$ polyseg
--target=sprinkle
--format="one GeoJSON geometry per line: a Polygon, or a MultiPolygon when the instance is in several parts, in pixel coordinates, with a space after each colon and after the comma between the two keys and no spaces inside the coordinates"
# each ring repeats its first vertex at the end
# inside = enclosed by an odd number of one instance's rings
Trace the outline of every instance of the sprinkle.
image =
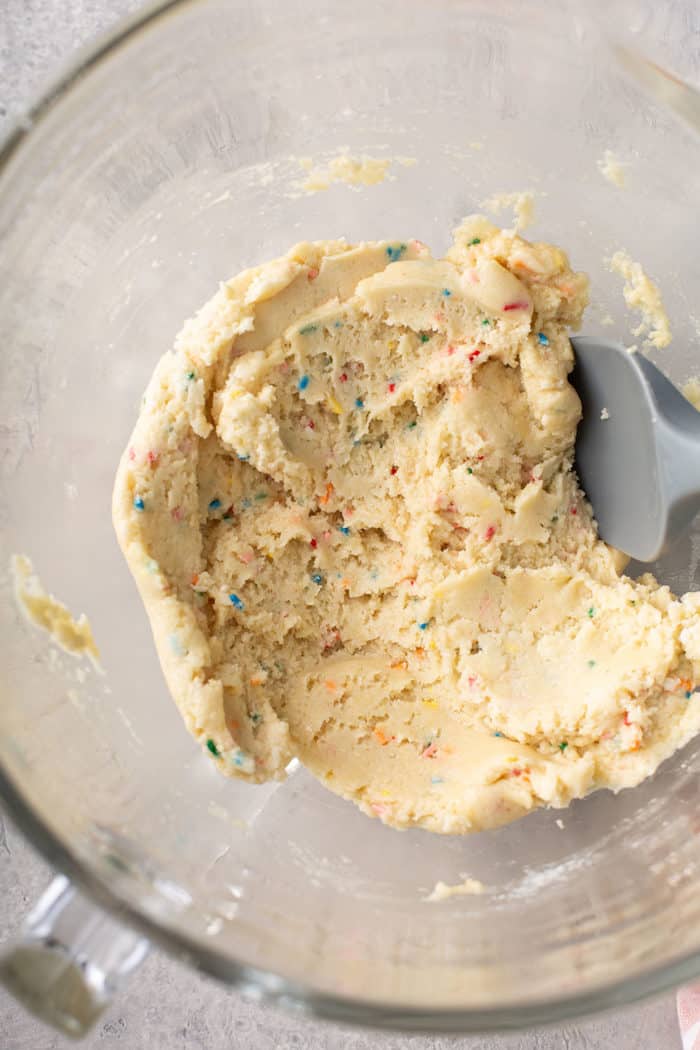
{"type": "Polygon", "coordinates": [[[492,735],[495,737],[500,738],[504,737],[503,736],[503,733],[499,731],[495,731],[492,735]]]}
{"type": "Polygon", "coordinates": [[[473,469],[470,467],[467,468],[467,473],[470,475],[474,474],[473,473],[473,469]]]}
{"type": "Polygon", "coordinates": [[[318,545],[318,542],[316,538],[311,538],[310,542],[310,546],[312,549],[316,549],[318,545]]]}
{"type": "Polygon", "coordinates": [[[426,343],[429,341],[430,337],[430,333],[422,332],[420,334],[420,342],[422,343],[426,343]]]}
{"type": "Polygon", "coordinates": [[[318,277],[319,273],[319,268],[315,267],[310,267],[307,273],[307,278],[309,282],[313,281],[318,277]]]}
{"type": "Polygon", "coordinates": [[[390,474],[393,476],[397,474],[399,469],[397,465],[393,465],[390,469],[390,474]]]}
{"type": "Polygon", "coordinates": [[[324,495],[319,498],[319,503],[325,506],[329,502],[334,491],[334,487],[332,483],[328,482],[326,486],[326,490],[324,495]]]}
{"type": "Polygon", "coordinates": [[[253,725],[258,725],[262,720],[262,716],[259,712],[254,712],[250,714],[250,719],[253,725]]]}
{"type": "Polygon", "coordinates": [[[588,663],[589,668],[593,668],[596,664],[596,661],[594,660],[589,660],[588,663]]]}
{"type": "Polygon", "coordinates": [[[549,346],[549,339],[544,332],[538,332],[538,340],[541,345],[545,346],[549,346]]]}
{"type": "Polygon", "coordinates": [[[215,510],[221,507],[221,500],[217,498],[213,499],[208,505],[208,510],[215,510]]]}
{"type": "Polygon", "coordinates": [[[406,429],[410,430],[414,429],[417,425],[417,421],[414,421],[408,424],[406,429]]]}
{"type": "Polygon", "coordinates": [[[431,779],[431,783],[434,785],[441,784],[445,782],[443,778],[438,776],[432,776],[431,779]]]}
{"type": "Polygon", "coordinates": [[[491,323],[490,319],[486,318],[484,318],[481,322],[482,326],[489,326],[492,324],[491,323]]]}
{"type": "Polygon", "coordinates": [[[422,701],[424,707],[432,709],[439,709],[439,705],[437,701],[433,699],[426,699],[422,701]]]}
{"type": "Polygon", "coordinates": [[[183,519],[184,515],[183,510],[181,506],[177,506],[171,510],[171,516],[174,521],[179,522],[183,519]]]}
{"type": "Polygon", "coordinates": [[[340,415],[343,411],[342,407],[338,401],[330,394],[327,399],[327,402],[331,410],[336,414],[340,415]]]}
{"type": "Polygon", "coordinates": [[[151,558],[147,558],[144,564],[146,569],[149,574],[157,574],[159,571],[159,565],[157,561],[151,558]]]}
{"type": "Polygon", "coordinates": [[[147,454],[147,460],[148,464],[152,467],[156,466],[159,460],[159,453],[152,450],[149,450],[147,454]]]}
{"type": "Polygon", "coordinates": [[[343,322],[339,320],[334,321],[334,326],[337,330],[338,329],[343,327],[343,322]]]}
{"type": "Polygon", "coordinates": [[[469,354],[468,357],[469,362],[473,362],[476,358],[480,356],[481,352],[481,349],[476,349],[469,354]]]}
{"type": "Polygon", "coordinates": [[[387,737],[384,733],[379,727],[375,727],[372,732],[375,737],[382,746],[386,746],[392,738],[387,737]]]}
{"type": "Polygon", "coordinates": [[[435,757],[437,753],[438,749],[437,744],[431,741],[430,741],[424,748],[420,755],[421,758],[431,759],[435,757]]]}
{"type": "Polygon", "coordinates": [[[133,447],[130,447],[128,453],[128,457],[130,461],[134,461],[136,457],[136,455],[135,451],[133,447]]]}
{"type": "Polygon", "coordinates": [[[257,493],[256,492],[255,498],[254,496],[255,501],[262,501],[266,499],[268,495],[266,491],[262,491],[257,493]]]}
{"type": "Polygon", "coordinates": [[[485,533],[485,540],[490,541],[494,536],[496,532],[496,528],[494,525],[490,525],[487,529],[485,533]]]}
{"type": "Polygon", "coordinates": [[[587,614],[589,618],[593,618],[595,615],[596,611],[594,607],[590,607],[588,610],[587,614]]]}
{"type": "Polygon", "coordinates": [[[244,604],[240,597],[234,593],[229,593],[229,599],[232,605],[236,608],[240,610],[244,610],[244,604]]]}
{"type": "Polygon", "coordinates": [[[473,246],[477,245],[481,243],[481,238],[477,237],[473,237],[468,243],[469,246],[473,246]]]}
{"type": "Polygon", "coordinates": [[[247,497],[242,500],[241,506],[243,509],[247,509],[251,507],[252,505],[252,501],[248,498],[247,497]]]}
{"type": "Polygon", "coordinates": [[[247,454],[238,454],[238,460],[244,462],[249,460],[251,455],[247,454]]]}
{"type": "Polygon", "coordinates": [[[301,335],[306,335],[311,333],[317,330],[318,325],[311,323],[299,328],[298,333],[301,335]]]}
{"type": "Polygon", "coordinates": [[[388,389],[389,393],[394,393],[396,388],[396,384],[393,382],[388,384],[388,389]]]}
{"type": "Polygon", "coordinates": [[[628,726],[632,725],[628,712],[625,710],[623,714],[623,721],[624,725],[628,726]]]}
{"type": "Polygon", "coordinates": [[[568,746],[568,742],[564,741],[562,741],[559,745],[559,747],[560,751],[564,752],[568,746]]]}
{"type": "Polygon", "coordinates": [[[311,575],[311,579],[313,583],[320,586],[323,582],[323,576],[319,573],[315,573],[311,575]]]}
{"type": "Polygon", "coordinates": [[[692,690],[686,690],[685,693],[685,697],[686,699],[690,699],[693,694],[692,695],[692,690]]]}
{"type": "Polygon", "coordinates": [[[390,262],[394,262],[398,260],[406,249],[406,244],[400,244],[395,246],[388,245],[385,250],[390,262]]]}
{"type": "Polygon", "coordinates": [[[516,301],[504,304],[503,311],[506,312],[515,310],[528,309],[530,304],[526,301],[516,301]]]}
{"type": "Polygon", "coordinates": [[[364,408],[364,402],[362,398],[358,397],[355,400],[355,404],[356,408],[360,409],[364,408]]]}
{"type": "Polygon", "coordinates": [[[183,645],[178,635],[174,633],[169,635],[168,639],[170,647],[173,653],[178,656],[183,656],[187,655],[188,651],[183,645]]]}
{"type": "Polygon", "coordinates": [[[309,376],[305,374],[301,376],[298,382],[298,389],[301,391],[305,390],[308,386],[310,381],[309,376]]]}
{"type": "Polygon", "coordinates": [[[347,382],[348,378],[347,374],[344,372],[340,374],[339,379],[340,382],[347,382]]]}
{"type": "Polygon", "coordinates": [[[345,536],[349,535],[351,530],[349,526],[342,525],[338,527],[340,532],[345,536]]]}
{"type": "Polygon", "coordinates": [[[443,288],[441,292],[442,296],[445,297],[449,297],[452,295],[452,291],[446,288],[443,288]]]}
{"type": "Polygon", "coordinates": [[[576,516],[578,512],[576,507],[572,507],[570,510],[571,515],[576,516]]]}
{"type": "Polygon", "coordinates": [[[426,622],[421,622],[417,624],[419,630],[424,631],[428,628],[430,621],[424,621],[426,622]]]}
{"type": "Polygon", "coordinates": [[[133,501],[133,505],[136,510],[141,511],[145,510],[145,503],[142,497],[136,497],[133,501]]]}
{"type": "Polygon", "coordinates": [[[195,377],[195,373],[194,371],[190,371],[186,373],[186,379],[192,381],[195,377]]]}
{"type": "Polygon", "coordinates": [[[315,424],[313,420],[309,419],[306,423],[305,426],[306,428],[311,430],[315,430],[315,424]]]}
{"type": "Polygon", "coordinates": [[[219,757],[219,751],[214,741],[210,737],[206,742],[206,746],[211,753],[215,757],[219,757]]]}

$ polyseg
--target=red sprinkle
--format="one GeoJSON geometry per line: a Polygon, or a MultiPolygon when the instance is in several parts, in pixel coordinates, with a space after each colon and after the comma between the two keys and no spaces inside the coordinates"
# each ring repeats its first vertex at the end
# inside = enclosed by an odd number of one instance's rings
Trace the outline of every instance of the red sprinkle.
{"type": "Polygon", "coordinates": [[[349,379],[346,373],[341,373],[339,377],[339,381],[341,382],[345,382],[349,379]]]}
{"type": "Polygon", "coordinates": [[[394,465],[390,468],[390,473],[392,476],[397,474],[398,470],[398,466],[394,465]]]}
{"type": "Polygon", "coordinates": [[[623,721],[626,726],[629,726],[633,724],[630,720],[629,716],[627,711],[624,711],[623,716],[623,721]]]}
{"type": "Polygon", "coordinates": [[[310,282],[314,280],[318,277],[319,273],[319,269],[316,267],[312,267],[308,269],[307,277],[310,282]]]}
{"type": "Polygon", "coordinates": [[[308,420],[306,424],[307,429],[313,430],[315,429],[315,425],[313,420],[308,420]]]}
{"type": "Polygon", "coordinates": [[[316,538],[312,538],[310,541],[310,546],[312,549],[316,549],[318,545],[318,542],[316,538]]]}
{"type": "Polygon", "coordinates": [[[528,301],[516,301],[514,302],[505,304],[503,307],[503,312],[521,309],[528,309],[529,305],[528,301]]]}
{"type": "Polygon", "coordinates": [[[494,525],[490,525],[487,529],[485,533],[485,540],[490,541],[494,536],[496,532],[496,528],[494,525]]]}
{"type": "Polygon", "coordinates": [[[471,363],[472,362],[478,357],[479,357],[481,353],[480,349],[477,349],[473,351],[468,355],[468,359],[471,363]]]}
{"type": "Polygon", "coordinates": [[[136,455],[135,451],[133,447],[130,447],[129,450],[128,457],[129,455],[129,460],[133,461],[136,457],[136,455]]]}
{"type": "Polygon", "coordinates": [[[455,352],[455,347],[451,345],[450,344],[447,348],[447,354],[448,356],[452,356],[455,352]]]}
{"type": "Polygon", "coordinates": [[[396,384],[392,382],[388,386],[388,390],[390,393],[394,393],[396,388],[396,384]]]}
{"type": "Polygon", "coordinates": [[[148,462],[150,466],[154,466],[158,464],[159,458],[159,453],[149,450],[146,457],[148,462]]]}
{"type": "Polygon", "coordinates": [[[577,515],[577,509],[576,507],[572,507],[570,510],[570,513],[575,516],[577,515]]]}
{"type": "Polygon", "coordinates": [[[431,743],[427,746],[426,746],[422,752],[420,757],[425,758],[434,758],[438,750],[436,743],[431,743]]]}
{"type": "Polygon", "coordinates": [[[177,522],[181,521],[184,515],[182,507],[178,506],[171,511],[171,515],[173,519],[177,522]]]}

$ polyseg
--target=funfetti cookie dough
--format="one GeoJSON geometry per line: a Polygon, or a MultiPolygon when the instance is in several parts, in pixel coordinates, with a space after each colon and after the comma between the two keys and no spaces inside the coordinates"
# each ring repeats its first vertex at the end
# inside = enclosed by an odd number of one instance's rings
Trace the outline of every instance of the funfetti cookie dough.
{"type": "Polygon", "coordinates": [[[700,594],[678,599],[648,576],[636,582],[618,574],[618,556],[597,538],[592,516],[571,469],[579,400],[566,378],[573,364],[568,332],[582,321],[588,280],[571,270],[563,251],[500,231],[480,216],[462,224],[445,259],[435,260],[419,241],[348,244],[342,241],[298,244],[285,256],[228,280],[185,328],[156,369],[115,484],[113,521],[144,601],[167,682],[189,728],[223,773],[259,782],[282,776],[295,755],[329,788],[391,825],[457,833],[499,826],[543,805],[561,806],[597,788],[636,785],[700,727],[700,704],[693,694],[700,669],[700,594]]]}

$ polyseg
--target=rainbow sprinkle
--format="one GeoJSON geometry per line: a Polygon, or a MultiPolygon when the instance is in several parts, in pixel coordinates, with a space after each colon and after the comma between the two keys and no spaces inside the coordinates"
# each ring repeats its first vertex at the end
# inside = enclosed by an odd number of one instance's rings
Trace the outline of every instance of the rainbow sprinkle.
{"type": "Polygon", "coordinates": [[[443,288],[441,293],[443,297],[449,297],[452,295],[452,291],[450,289],[444,288],[443,288]]]}
{"type": "Polygon", "coordinates": [[[136,497],[133,501],[133,505],[136,510],[141,511],[145,510],[145,503],[142,497],[136,497]]]}
{"type": "Polygon", "coordinates": [[[406,244],[400,244],[395,246],[388,245],[385,250],[390,262],[394,262],[398,260],[406,249],[406,244]]]}
{"type": "Polygon", "coordinates": [[[349,535],[351,530],[349,526],[342,525],[338,527],[340,532],[345,536],[349,535]]]}
{"type": "Polygon", "coordinates": [[[208,507],[209,510],[215,510],[221,507],[221,499],[215,498],[209,502],[208,507]]]}
{"type": "Polygon", "coordinates": [[[236,608],[240,610],[244,610],[244,603],[238,595],[234,593],[229,593],[229,599],[232,605],[236,608]]]}
{"type": "Polygon", "coordinates": [[[355,404],[356,408],[360,409],[364,408],[364,402],[362,398],[358,397],[355,400],[355,404]]]}
{"type": "Polygon", "coordinates": [[[312,323],[302,326],[297,332],[301,335],[306,335],[316,331],[318,327],[318,325],[312,323]]]}
{"type": "Polygon", "coordinates": [[[481,243],[481,238],[477,237],[473,237],[468,243],[469,246],[473,246],[477,245],[481,243]]]}
{"type": "Polygon", "coordinates": [[[544,346],[549,346],[549,339],[544,332],[539,332],[537,337],[540,344],[544,346]]]}
{"type": "Polygon", "coordinates": [[[210,737],[206,742],[206,746],[211,753],[215,757],[219,757],[220,753],[214,741],[210,737]]]}
{"type": "Polygon", "coordinates": [[[323,582],[323,576],[319,573],[314,573],[310,576],[313,583],[320,586],[323,582]]]}
{"type": "Polygon", "coordinates": [[[310,380],[308,375],[304,374],[306,375],[301,376],[298,382],[298,389],[303,392],[309,385],[310,380]]]}

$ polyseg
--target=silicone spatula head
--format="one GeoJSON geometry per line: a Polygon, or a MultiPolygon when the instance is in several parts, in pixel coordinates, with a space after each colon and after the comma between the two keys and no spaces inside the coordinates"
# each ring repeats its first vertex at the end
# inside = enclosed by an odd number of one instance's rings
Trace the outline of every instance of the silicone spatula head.
{"type": "Polygon", "coordinates": [[[577,432],[575,464],[582,487],[592,505],[601,539],[639,561],[654,561],[687,528],[700,509],[700,415],[664,375],[644,356],[626,351],[621,345],[585,337],[572,339],[576,360],[572,381],[582,401],[583,415],[577,432]]]}

